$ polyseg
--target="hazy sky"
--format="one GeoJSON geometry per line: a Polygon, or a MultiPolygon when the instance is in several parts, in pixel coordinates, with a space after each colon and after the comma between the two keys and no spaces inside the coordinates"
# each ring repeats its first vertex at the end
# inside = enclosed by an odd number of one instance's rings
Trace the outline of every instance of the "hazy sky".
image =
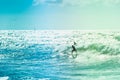
{"type": "Polygon", "coordinates": [[[48,30],[51,29],[78,29],[80,30],[84,29],[88,30],[97,29],[119,29],[120,27],[120,0],[0,0],[0,29],[41,29],[39,30],[44,29],[48,30]]]}

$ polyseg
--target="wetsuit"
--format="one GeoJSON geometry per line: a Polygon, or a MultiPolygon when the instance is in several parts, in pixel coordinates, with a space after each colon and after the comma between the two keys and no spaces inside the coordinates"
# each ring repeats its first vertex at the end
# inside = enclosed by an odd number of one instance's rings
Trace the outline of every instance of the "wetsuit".
{"type": "Polygon", "coordinates": [[[72,57],[74,58],[78,57],[77,56],[77,51],[74,45],[72,45],[72,57]],[[73,52],[76,52],[75,56],[73,53],[73,52]]]}

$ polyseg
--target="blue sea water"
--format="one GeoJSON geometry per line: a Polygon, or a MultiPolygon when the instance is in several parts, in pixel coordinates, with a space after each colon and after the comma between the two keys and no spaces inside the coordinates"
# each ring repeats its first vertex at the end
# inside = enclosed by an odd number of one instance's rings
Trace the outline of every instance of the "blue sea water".
{"type": "Polygon", "coordinates": [[[35,30],[37,31],[31,30],[20,30],[22,31],[16,30],[1,30],[0,33],[0,80],[108,80],[118,80],[120,77],[120,32],[118,31],[81,31],[65,30],[67,31],[61,30],[35,30]],[[73,42],[76,42],[77,56],[76,58],[72,58],[71,51],[72,51],[72,47],[73,42]]]}

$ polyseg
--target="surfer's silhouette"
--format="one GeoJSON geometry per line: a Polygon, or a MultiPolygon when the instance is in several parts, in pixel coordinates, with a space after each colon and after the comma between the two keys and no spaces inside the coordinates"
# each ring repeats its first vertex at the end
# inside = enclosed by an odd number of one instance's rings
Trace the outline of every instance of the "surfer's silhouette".
{"type": "Polygon", "coordinates": [[[74,42],[74,44],[72,46],[72,57],[75,58],[77,57],[77,49],[75,48],[76,42],[74,42]],[[74,53],[75,51],[75,55],[74,53]]]}

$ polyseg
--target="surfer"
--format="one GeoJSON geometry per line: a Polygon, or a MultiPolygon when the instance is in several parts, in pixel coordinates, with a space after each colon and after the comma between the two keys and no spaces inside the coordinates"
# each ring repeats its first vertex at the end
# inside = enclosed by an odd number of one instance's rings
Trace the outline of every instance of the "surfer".
{"type": "Polygon", "coordinates": [[[74,44],[72,46],[72,57],[75,58],[77,57],[77,49],[75,48],[76,42],[74,42],[74,44]],[[75,55],[74,53],[75,51],[75,55]]]}

